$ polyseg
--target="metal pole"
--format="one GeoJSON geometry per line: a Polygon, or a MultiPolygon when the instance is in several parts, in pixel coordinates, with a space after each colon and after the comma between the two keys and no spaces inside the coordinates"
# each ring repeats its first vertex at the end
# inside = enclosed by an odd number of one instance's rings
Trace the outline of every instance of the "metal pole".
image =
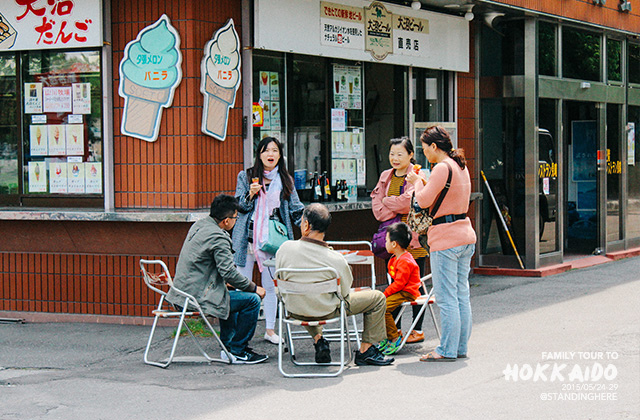
{"type": "Polygon", "coordinates": [[[503,217],[497,202],[495,198],[487,180],[483,171],[481,170],[481,174],[485,184],[487,188],[498,215],[502,223],[502,225],[507,234],[515,253],[521,268],[521,269],[525,269],[523,265],[522,261],[519,255],[513,240],[508,227],[503,217]]]}

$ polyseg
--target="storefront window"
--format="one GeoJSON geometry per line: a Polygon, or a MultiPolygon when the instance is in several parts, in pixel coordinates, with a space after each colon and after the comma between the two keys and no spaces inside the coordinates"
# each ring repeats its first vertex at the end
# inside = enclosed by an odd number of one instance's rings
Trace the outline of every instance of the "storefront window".
{"type": "Polygon", "coordinates": [[[640,44],[629,43],[628,65],[629,67],[629,83],[635,83],[640,84],[640,44]]]}
{"type": "Polygon", "coordinates": [[[22,78],[24,87],[23,115],[24,119],[23,144],[23,194],[58,196],[99,195],[103,194],[102,169],[103,151],[100,61],[100,51],[80,51],[68,52],[52,50],[48,51],[30,51],[23,54],[22,78]]]}
{"type": "Polygon", "coordinates": [[[621,61],[622,42],[618,40],[612,39],[607,39],[607,78],[609,81],[613,81],[622,82],[621,61]]]}
{"type": "Polygon", "coordinates": [[[546,22],[540,21],[538,28],[539,74],[549,76],[557,76],[556,67],[556,57],[557,53],[556,48],[556,25],[546,22]]]}
{"type": "MultiPolygon", "coordinates": [[[[368,63],[296,54],[265,51],[255,51],[253,57],[254,148],[264,136],[273,136],[282,140],[286,147],[289,169],[293,176],[300,196],[304,201],[312,199],[313,178],[325,176],[333,190],[331,200],[335,200],[335,190],[337,182],[346,183],[349,200],[367,196],[376,183],[381,172],[389,166],[387,156],[389,139],[409,135],[408,92],[408,67],[368,63]]],[[[447,72],[425,69],[414,69],[414,85],[417,89],[414,104],[415,118],[434,122],[447,121],[448,93],[447,72]]],[[[422,152],[416,149],[416,154],[419,158],[422,152]]]]}
{"type": "Polygon", "coordinates": [[[601,45],[601,34],[580,30],[570,27],[563,27],[562,32],[562,69],[564,78],[591,80],[592,81],[600,81],[601,45]]]}
{"type": "Polygon", "coordinates": [[[16,112],[18,107],[17,94],[16,69],[16,59],[14,54],[2,54],[0,57],[0,108],[3,112],[0,112],[0,203],[4,202],[7,195],[13,195],[18,194],[18,183],[19,179],[18,170],[18,120],[16,112]]]}
{"type": "Polygon", "coordinates": [[[640,138],[640,106],[628,106],[628,119],[626,136],[628,144],[627,149],[627,174],[627,205],[626,238],[640,238],[640,149],[637,145],[640,138]]]}

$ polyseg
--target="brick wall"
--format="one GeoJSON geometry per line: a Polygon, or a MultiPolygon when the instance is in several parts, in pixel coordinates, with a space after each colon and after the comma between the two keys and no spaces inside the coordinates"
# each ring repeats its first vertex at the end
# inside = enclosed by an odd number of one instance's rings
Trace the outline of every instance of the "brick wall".
{"type": "Polygon", "coordinates": [[[229,122],[226,141],[222,142],[201,133],[203,96],[199,91],[201,74],[200,67],[205,44],[229,18],[233,18],[238,34],[242,34],[240,0],[193,0],[185,1],[145,0],[112,0],[114,127],[115,208],[153,208],[190,209],[207,208],[216,194],[235,192],[236,175],[242,168],[242,103],[240,94],[236,95],[236,101],[229,114],[229,122]],[[182,72],[184,77],[176,89],[172,106],[163,110],[158,140],[152,143],[122,135],[120,129],[124,100],[117,94],[119,87],[119,66],[126,44],[135,38],[140,30],[158,20],[164,12],[181,36],[182,72]]]}

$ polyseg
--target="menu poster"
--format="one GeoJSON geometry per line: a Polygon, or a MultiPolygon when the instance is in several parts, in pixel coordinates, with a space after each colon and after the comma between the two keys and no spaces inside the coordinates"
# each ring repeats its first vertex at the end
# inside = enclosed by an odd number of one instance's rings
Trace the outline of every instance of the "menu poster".
{"type": "Polygon", "coordinates": [[[270,100],[273,101],[279,101],[280,97],[279,92],[280,94],[279,85],[279,76],[277,72],[270,72],[269,74],[270,96],[270,100]]]}
{"type": "Polygon", "coordinates": [[[357,185],[365,185],[366,183],[366,160],[364,159],[357,159],[357,185]]]}
{"type": "Polygon", "coordinates": [[[73,99],[72,101],[74,114],[91,114],[91,83],[73,83],[72,86],[73,99]]]}
{"type": "Polygon", "coordinates": [[[281,128],[281,119],[279,102],[271,102],[270,115],[271,113],[270,120],[270,124],[271,130],[274,130],[279,131],[281,128]]]}
{"type": "Polygon", "coordinates": [[[52,156],[58,156],[66,154],[66,130],[64,125],[48,125],[48,134],[49,148],[48,153],[52,156]]]}
{"type": "Polygon", "coordinates": [[[72,112],[72,89],[69,85],[65,87],[43,87],[43,104],[45,113],[68,113],[72,112]]]}
{"type": "Polygon", "coordinates": [[[339,108],[331,108],[331,131],[333,132],[338,131],[342,132],[346,130],[346,110],[339,108]]]}
{"type": "Polygon", "coordinates": [[[50,193],[60,193],[65,194],[68,192],[67,177],[67,162],[50,162],[49,167],[49,189],[50,193]]]}
{"type": "Polygon", "coordinates": [[[42,106],[43,83],[25,83],[24,95],[25,101],[25,113],[28,114],[38,113],[42,113],[42,106]]]}
{"type": "Polygon", "coordinates": [[[84,124],[69,124],[62,127],[66,127],[66,155],[84,155],[84,124]]]}
{"type": "Polygon", "coordinates": [[[263,101],[267,101],[271,100],[270,89],[270,72],[264,71],[259,71],[259,93],[260,97],[263,101]]]}
{"type": "Polygon", "coordinates": [[[348,91],[347,76],[348,74],[346,66],[334,65],[333,72],[333,82],[334,108],[348,108],[348,91]]]}
{"type": "Polygon", "coordinates": [[[67,162],[68,174],[68,194],[85,194],[85,164],[81,162],[67,162]]]}
{"type": "Polygon", "coordinates": [[[263,124],[261,128],[261,130],[270,130],[271,128],[271,101],[266,101],[268,102],[264,102],[263,109],[263,124]]]}
{"type": "Polygon", "coordinates": [[[102,167],[100,162],[84,162],[85,170],[85,190],[87,194],[102,194],[102,167]]]}
{"type": "Polygon", "coordinates": [[[360,67],[348,67],[348,74],[347,78],[348,82],[348,109],[362,109],[362,95],[361,74],[360,67]]]}
{"type": "Polygon", "coordinates": [[[28,162],[28,173],[29,191],[30,193],[39,192],[47,192],[46,162],[28,162]]]}
{"type": "Polygon", "coordinates": [[[33,156],[43,156],[48,154],[48,130],[46,125],[30,125],[30,154],[33,156]]]}

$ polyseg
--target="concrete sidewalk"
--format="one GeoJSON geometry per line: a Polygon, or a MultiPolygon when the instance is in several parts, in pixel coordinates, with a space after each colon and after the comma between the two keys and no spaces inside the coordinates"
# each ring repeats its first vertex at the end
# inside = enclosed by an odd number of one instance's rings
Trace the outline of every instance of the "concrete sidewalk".
{"type": "MultiPolygon", "coordinates": [[[[277,348],[259,339],[265,330],[261,321],[252,347],[271,356],[267,363],[251,366],[212,364],[174,364],[164,370],[143,364],[142,355],[150,327],[91,324],[0,324],[0,419],[226,419],[245,418],[316,419],[339,418],[366,419],[399,418],[480,419],[623,419],[640,418],[640,318],[638,307],[640,292],[640,257],[540,278],[494,277],[471,277],[474,326],[468,359],[451,363],[419,363],[418,356],[438,344],[434,339],[404,348],[391,367],[351,367],[336,379],[284,379],[277,370],[277,348]],[[592,382],[592,375],[602,376],[592,382]],[[579,373],[588,379],[581,382],[579,373]]],[[[429,318],[424,325],[427,336],[435,336],[429,318]]],[[[183,353],[194,350],[185,339],[180,348],[183,353]]],[[[312,347],[306,342],[302,353],[312,356],[312,347]]],[[[337,357],[337,344],[333,344],[333,357],[337,357]]]]}

